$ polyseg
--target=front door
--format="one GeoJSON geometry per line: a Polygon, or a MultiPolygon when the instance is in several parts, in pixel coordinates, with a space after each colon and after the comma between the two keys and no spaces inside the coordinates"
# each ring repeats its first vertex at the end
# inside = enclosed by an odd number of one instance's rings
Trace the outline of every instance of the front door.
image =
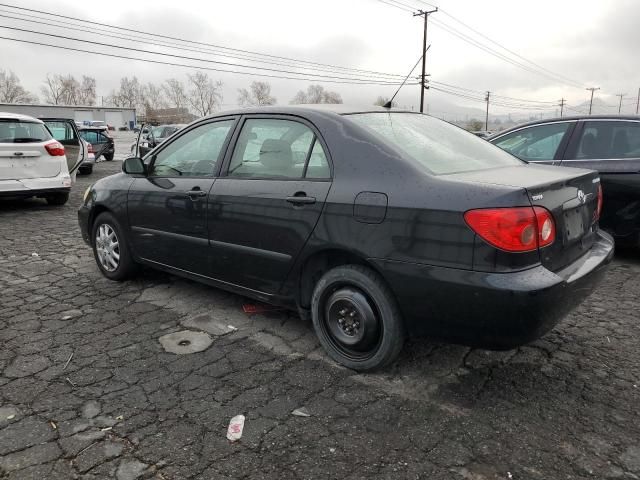
{"type": "Polygon", "coordinates": [[[235,119],[227,118],[194,126],[162,147],[150,160],[146,177],[136,178],[129,189],[127,201],[132,244],[137,255],[147,260],[197,274],[207,275],[208,269],[207,201],[207,194],[214,183],[219,161],[223,156],[235,119]]]}
{"type": "Polygon", "coordinates": [[[218,279],[257,291],[272,294],[277,292],[318,221],[331,185],[331,171],[325,148],[312,126],[289,117],[246,117],[236,140],[236,145],[223,175],[216,182],[209,197],[208,210],[212,273],[218,279]]]}

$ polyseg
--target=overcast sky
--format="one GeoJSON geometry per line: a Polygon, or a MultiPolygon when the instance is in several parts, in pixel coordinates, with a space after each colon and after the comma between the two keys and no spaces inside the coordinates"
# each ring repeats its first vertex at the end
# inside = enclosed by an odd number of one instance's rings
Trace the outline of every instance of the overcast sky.
{"type": "MultiPolygon", "coordinates": [[[[443,22],[496,48],[455,21],[454,17],[522,56],[581,85],[576,87],[517,68],[457,38],[438,25],[430,24],[427,69],[433,80],[480,91],[489,90],[496,94],[541,101],[555,101],[563,97],[574,106],[589,99],[585,86],[598,86],[603,89],[595,94],[608,104],[617,106],[616,93],[626,93],[623,111],[632,112],[640,83],[640,56],[637,51],[640,40],[640,3],[636,0],[611,0],[607,2],[590,2],[583,0],[539,0],[535,2],[508,1],[444,0],[438,4],[442,10],[431,17],[437,22],[443,22]]],[[[53,12],[181,38],[299,59],[361,69],[406,74],[421,54],[422,24],[409,13],[374,0],[326,0],[319,2],[298,0],[182,1],[168,0],[140,1],[112,0],[90,4],[74,1],[6,0],[9,4],[53,12]]],[[[26,88],[38,94],[46,73],[89,74],[97,79],[98,95],[106,95],[117,86],[120,77],[136,75],[141,82],[160,82],[169,77],[185,77],[189,69],[108,58],[0,40],[1,68],[12,70],[18,74],[26,88]]],[[[324,83],[325,87],[339,92],[347,104],[371,104],[378,95],[391,96],[396,88],[391,86],[359,86],[324,83]]],[[[224,102],[228,107],[236,103],[238,88],[247,87],[256,77],[208,72],[224,82],[224,102]]],[[[457,105],[483,109],[482,103],[429,90],[427,98],[433,113],[457,105]]],[[[306,88],[309,81],[270,79],[278,103],[288,103],[298,90],[306,88]]],[[[36,30],[131,46],[135,44],[99,36],[37,25],[36,30]]],[[[0,29],[0,36],[28,39],[67,45],[76,45],[67,41],[0,29]]],[[[398,97],[400,105],[418,106],[419,86],[405,86],[398,97]]],[[[1,17],[0,25],[30,28],[35,26],[1,17]]],[[[429,8],[417,0],[400,0],[406,4],[429,8]]],[[[506,112],[514,109],[496,108],[492,112],[506,112]]],[[[0,6],[0,17],[10,9],[0,6]]],[[[110,50],[86,44],[84,48],[110,50]]],[[[150,49],[148,45],[136,44],[137,48],[150,49]]],[[[185,55],[204,56],[185,51],[185,55]]]]}

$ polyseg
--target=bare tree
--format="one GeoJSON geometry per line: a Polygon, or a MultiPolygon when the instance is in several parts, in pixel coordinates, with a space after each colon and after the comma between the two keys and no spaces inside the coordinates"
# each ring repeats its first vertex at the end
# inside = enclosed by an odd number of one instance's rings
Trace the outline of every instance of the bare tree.
{"type": "Polygon", "coordinates": [[[175,78],[171,78],[166,80],[162,86],[162,90],[163,90],[168,102],[168,104],[176,108],[184,108],[188,105],[188,101],[185,87],[183,82],[175,78]]]}
{"type": "Polygon", "coordinates": [[[246,89],[239,89],[238,103],[243,106],[254,106],[273,105],[277,102],[276,98],[270,95],[271,87],[269,83],[265,82],[253,81],[250,87],[250,91],[246,89]]]}
{"type": "Polygon", "coordinates": [[[80,83],[70,74],[66,76],[58,75],[62,89],[62,104],[67,105],[75,105],[79,104],[79,99],[80,83]]]}
{"type": "Polygon", "coordinates": [[[7,71],[0,69],[0,103],[37,103],[37,97],[24,89],[20,83],[19,79],[15,73],[11,71],[7,71]]]}
{"type": "Polygon", "coordinates": [[[339,104],[343,103],[340,94],[336,92],[325,90],[322,85],[310,85],[305,92],[305,91],[300,90],[290,102],[292,104],[300,104],[304,103],[309,104],[339,104]]]}
{"type": "Polygon", "coordinates": [[[54,75],[48,74],[44,82],[44,86],[40,89],[43,95],[46,103],[55,105],[59,105],[64,103],[64,87],[61,75],[54,75]]]}
{"type": "Polygon", "coordinates": [[[138,79],[135,76],[130,79],[126,77],[121,78],[120,83],[120,88],[116,94],[117,98],[116,102],[122,107],[135,108],[141,104],[141,91],[138,79]]]}
{"type": "Polygon", "coordinates": [[[162,108],[166,108],[167,104],[164,94],[163,88],[151,82],[149,82],[141,88],[141,92],[142,102],[144,106],[146,114],[147,113],[152,110],[157,110],[162,108]]]}
{"type": "Polygon", "coordinates": [[[222,101],[222,96],[221,92],[222,82],[219,81],[215,82],[204,72],[198,72],[188,75],[189,83],[191,87],[188,93],[188,98],[191,105],[198,114],[205,116],[213,113],[222,101]]]}
{"type": "Polygon", "coordinates": [[[96,82],[95,78],[83,75],[82,80],[79,86],[78,93],[78,101],[80,105],[88,105],[90,106],[96,104],[96,82]]]}

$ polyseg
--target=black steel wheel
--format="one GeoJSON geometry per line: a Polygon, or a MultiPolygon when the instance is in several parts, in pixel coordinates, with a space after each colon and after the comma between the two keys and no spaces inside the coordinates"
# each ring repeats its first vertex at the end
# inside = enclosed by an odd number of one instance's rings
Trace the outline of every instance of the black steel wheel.
{"type": "Polygon", "coordinates": [[[349,368],[360,371],[368,371],[378,369],[395,360],[402,348],[405,336],[401,317],[394,297],[380,276],[368,268],[357,265],[345,265],[333,269],[324,274],[315,287],[312,299],[312,319],[316,333],[322,345],[333,359],[349,368]]]}

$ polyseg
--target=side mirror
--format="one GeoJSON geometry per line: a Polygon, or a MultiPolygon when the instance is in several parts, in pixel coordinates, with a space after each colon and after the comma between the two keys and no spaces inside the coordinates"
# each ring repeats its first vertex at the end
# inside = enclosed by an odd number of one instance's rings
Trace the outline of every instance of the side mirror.
{"type": "Polygon", "coordinates": [[[142,175],[146,174],[146,167],[141,158],[137,157],[129,157],[124,160],[122,166],[122,171],[127,174],[135,174],[142,175]]]}

